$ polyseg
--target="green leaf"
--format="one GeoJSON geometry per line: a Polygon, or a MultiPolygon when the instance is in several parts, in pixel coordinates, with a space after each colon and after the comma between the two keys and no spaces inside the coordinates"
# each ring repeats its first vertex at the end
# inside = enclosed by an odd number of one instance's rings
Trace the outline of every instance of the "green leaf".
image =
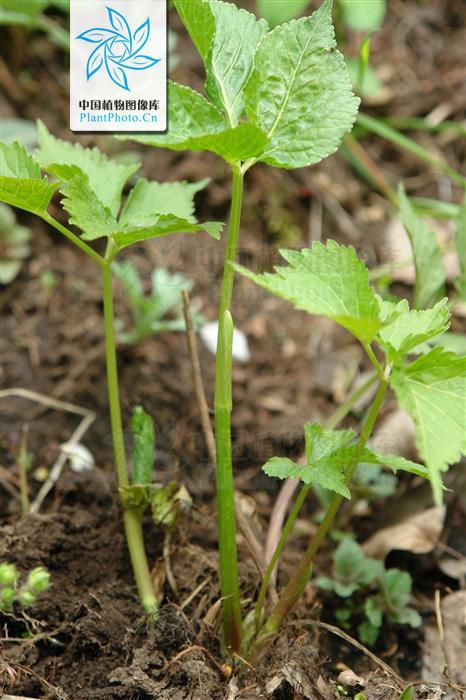
{"type": "Polygon", "coordinates": [[[207,57],[211,48],[215,31],[215,19],[208,0],[175,0],[175,6],[179,15],[199,53],[204,62],[207,63],[207,57]]]}
{"type": "Polygon", "coordinates": [[[401,609],[409,603],[411,595],[412,585],[412,579],[409,573],[396,568],[391,568],[385,572],[380,581],[382,587],[388,603],[395,608],[401,609]]]}
{"type": "Polygon", "coordinates": [[[367,620],[358,626],[358,634],[360,639],[365,645],[369,646],[373,646],[376,642],[378,638],[379,634],[379,627],[375,627],[367,620]]]}
{"type": "Polygon", "coordinates": [[[364,449],[360,460],[366,462],[369,464],[378,464],[390,468],[393,472],[404,471],[430,480],[430,472],[425,466],[399,456],[378,452],[374,452],[368,448],[364,449]]]}
{"type": "Polygon", "coordinates": [[[383,22],[386,11],[386,0],[338,0],[338,4],[340,8],[344,24],[351,29],[357,31],[371,32],[379,29],[383,22]]]}
{"type": "Polygon", "coordinates": [[[110,236],[118,227],[117,221],[110,211],[97,197],[86,174],[77,166],[54,164],[48,167],[49,172],[59,178],[62,182],[59,186],[64,197],[61,202],[63,207],[70,215],[69,222],[83,231],[82,239],[89,241],[110,236]]]}
{"type": "Polygon", "coordinates": [[[154,427],[152,417],[145,412],[142,406],[137,406],[133,411],[131,419],[131,430],[133,437],[133,448],[132,457],[133,461],[132,484],[149,484],[151,480],[154,458],[154,448],[155,442],[154,427]]]}
{"type": "Polygon", "coordinates": [[[424,354],[430,352],[435,347],[442,347],[445,351],[454,353],[459,356],[466,356],[466,339],[464,333],[447,332],[433,338],[419,346],[417,346],[415,350],[416,354],[424,354]]]}
{"type": "Polygon", "coordinates": [[[414,298],[414,307],[419,308],[425,308],[445,296],[445,272],[441,254],[435,234],[429,230],[422,220],[418,217],[404,191],[403,187],[400,185],[398,194],[401,220],[408,234],[412,246],[416,275],[414,298]]]}
{"type": "Polygon", "coordinates": [[[409,310],[408,300],[403,300],[396,305],[388,302],[386,307],[390,309],[393,320],[379,331],[377,339],[380,344],[387,352],[390,361],[395,361],[403,358],[411,351],[423,342],[446,331],[449,325],[449,318],[448,299],[446,298],[437,303],[433,308],[425,310],[409,310]]]}
{"type": "Polygon", "coordinates": [[[409,684],[400,695],[398,700],[413,700],[414,695],[413,694],[413,686],[409,684]]]}
{"type": "Polygon", "coordinates": [[[381,608],[380,601],[375,596],[371,596],[366,599],[364,606],[364,610],[366,617],[371,625],[376,628],[381,627],[383,618],[383,609],[381,608]]]}
{"type": "Polygon", "coordinates": [[[39,215],[45,214],[51,198],[58,187],[58,184],[48,182],[47,178],[42,178],[39,165],[29,154],[25,148],[15,141],[11,146],[0,142],[0,201],[39,215]]]}
{"type": "Polygon", "coordinates": [[[120,140],[130,139],[150,146],[165,147],[174,150],[212,151],[228,162],[233,163],[260,155],[268,141],[266,135],[256,126],[247,122],[242,122],[232,129],[219,110],[197,92],[169,80],[169,118],[170,127],[166,134],[131,134],[117,136],[120,140]]]}
{"type": "Polygon", "coordinates": [[[456,223],[455,244],[459,262],[460,272],[455,281],[455,286],[460,296],[464,300],[466,300],[466,199],[459,211],[456,223]]]}
{"type": "Polygon", "coordinates": [[[437,347],[427,354],[420,357],[406,367],[394,367],[391,379],[391,384],[396,394],[400,407],[410,414],[415,424],[416,432],[416,443],[420,454],[431,475],[434,496],[437,503],[442,503],[442,486],[441,473],[447,470],[449,464],[457,463],[466,449],[466,358],[458,357],[437,347]]]}
{"type": "Polygon", "coordinates": [[[234,3],[210,0],[210,7],[215,19],[215,30],[212,44],[206,63],[207,79],[205,89],[207,94],[215,105],[226,112],[229,123],[232,127],[237,125],[239,119],[244,111],[244,88],[254,64],[254,55],[262,36],[267,32],[268,26],[266,21],[262,20],[258,21],[254,15],[243,9],[238,8],[234,3]]]}
{"type": "Polygon", "coordinates": [[[90,187],[95,195],[110,212],[113,216],[117,216],[120,206],[122,189],[128,179],[139,168],[139,164],[123,165],[110,160],[97,148],[90,149],[84,148],[79,144],[60,140],[51,135],[43,123],[38,120],[39,148],[36,154],[41,166],[46,172],[50,172],[50,166],[54,164],[76,166],[87,175],[90,187]]]}
{"type": "Polygon", "coordinates": [[[362,549],[355,541],[349,538],[345,538],[338,546],[333,556],[334,567],[336,575],[341,582],[347,583],[356,583],[358,588],[367,585],[379,576],[383,567],[381,563],[374,559],[365,557],[362,549]]]}
{"type": "Polygon", "coordinates": [[[196,224],[171,214],[152,217],[154,221],[145,223],[142,217],[139,226],[135,222],[131,225],[119,226],[112,234],[114,240],[120,249],[122,249],[136,243],[153,238],[171,234],[172,233],[193,233],[201,231],[205,231],[215,239],[219,239],[223,223],[219,222],[207,222],[200,224],[196,224]]]}
{"type": "Polygon", "coordinates": [[[254,58],[254,67],[244,89],[247,116],[268,136],[270,142],[258,159],[278,167],[293,168],[313,164],[336,151],[344,135],[352,129],[360,100],[352,94],[350,79],[342,56],[336,49],[331,16],[332,1],[326,0],[312,16],[280,25],[262,38],[254,58]]]}
{"type": "Polygon", "coordinates": [[[282,23],[297,17],[309,5],[309,0],[255,0],[260,14],[268,23],[273,28],[282,23]]]}
{"type": "Polygon", "coordinates": [[[185,181],[164,183],[154,181],[150,182],[141,177],[130,192],[119,219],[120,224],[130,224],[132,220],[138,217],[149,216],[156,214],[173,214],[192,223],[196,222],[194,215],[194,195],[208,184],[211,180],[205,179],[197,183],[189,183],[185,181]]]}
{"type": "Polygon", "coordinates": [[[383,324],[379,319],[380,303],[373,289],[369,286],[367,269],[362,261],[358,259],[353,248],[340,245],[330,239],[325,246],[318,241],[309,249],[280,251],[283,257],[290,263],[288,267],[276,267],[274,273],[255,274],[240,265],[234,266],[238,271],[269,291],[293,303],[295,307],[313,314],[325,316],[335,321],[351,332],[363,343],[370,343],[383,324]]]}

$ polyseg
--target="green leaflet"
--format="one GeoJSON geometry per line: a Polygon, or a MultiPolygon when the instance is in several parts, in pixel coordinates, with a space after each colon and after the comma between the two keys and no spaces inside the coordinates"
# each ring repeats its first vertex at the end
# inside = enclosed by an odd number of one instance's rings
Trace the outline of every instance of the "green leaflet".
{"type": "Polygon", "coordinates": [[[254,55],[262,36],[267,32],[268,26],[264,20],[257,20],[253,14],[238,8],[235,4],[210,0],[210,6],[215,19],[215,30],[212,45],[205,63],[207,76],[205,88],[207,94],[216,106],[225,110],[230,126],[236,126],[245,106],[243,90],[254,64],[254,55]]]}
{"type": "Polygon", "coordinates": [[[279,251],[288,263],[289,267],[277,267],[274,273],[255,274],[240,265],[234,266],[238,271],[269,291],[293,303],[295,307],[313,314],[327,316],[343,326],[365,344],[370,343],[382,326],[379,316],[380,303],[373,289],[369,286],[367,269],[362,261],[357,258],[355,250],[351,247],[342,246],[330,239],[325,246],[317,241],[311,248],[298,251],[288,250],[279,251]]]}
{"type": "Polygon", "coordinates": [[[258,159],[278,167],[293,168],[313,164],[336,151],[344,135],[350,131],[356,116],[359,100],[352,92],[350,79],[342,56],[335,48],[335,40],[331,17],[332,0],[326,0],[312,16],[280,25],[262,38],[254,58],[254,67],[244,89],[247,114],[250,120],[265,132],[271,142],[258,159]]]}
{"type": "Polygon", "coordinates": [[[420,344],[446,331],[449,325],[449,318],[448,299],[446,298],[437,303],[433,308],[425,310],[410,310],[407,300],[402,300],[397,304],[387,303],[391,311],[396,311],[394,319],[381,329],[378,334],[377,340],[386,351],[390,361],[400,360],[420,344]]]}
{"type": "Polygon", "coordinates": [[[421,219],[415,213],[401,185],[398,192],[401,219],[410,239],[416,272],[416,278],[414,298],[414,307],[419,308],[425,308],[445,296],[445,273],[442,258],[435,234],[431,232],[421,219]]]}
{"type": "Polygon", "coordinates": [[[144,410],[142,406],[137,406],[133,411],[131,419],[131,430],[133,437],[133,450],[132,454],[133,460],[132,484],[149,484],[151,480],[154,458],[154,449],[155,441],[153,420],[144,410]]]}
{"type": "Polygon", "coordinates": [[[256,0],[257,7],[260,14],[269,24],[273,28],[281,23],[286,22],[298,16],[309,5],[309,0],[256,0]]]}
{"type": "Polygon", "coordinates": [[[113,238],[120,250],[131,245],[151,238],[158,237],[174,233],[193,233],[202,231],[206,231],[209,235],[218,240],[223,226],[222,222],[207,222],[200,224],[195,224],[170,214],[154,217],[153,223],[134,225],[119,226],[117,231],[113,232],[113,238]]]}
{"type": "Polygon", "coordinates": [[[174,214],[192,223],[196,222],[194,215],[195,208],[194,201],[194,195],[208,184],[210,180],[206,179],[196,183],[180,182],[170,182],[166,183],[151,181],[141,178],[136,184],[129,194],[120,216],[120,224],[128,224],[135,218],[141,216],[152,216],[156,214],[174,214]]]}
{"type": "Polygon", "coordinates": [[[455,285],[459,295],[466,302],[466,199],[459,211],[456,223],[455,244],[458,257],[459,260],[460,272],[455,281],[455,285]]]}
{"type": "Polygon", "coordinates": [[[43,123],[38,120],[39,150],[35,153],[41,166],[46,172],[51,172],[50,167],[54,164],[77,166],[88,178],[90,187],[95,195],[110,212],[114,216],[118,215],[123,187],[130,176],[138,170],[140,164],[123,165],[110,160],[97,148],[92,149],[84,148],[79,144],[60,140],[51,135],[43,123]]]}
{"type": "Polygon", "coordinates": [[[395,367],[391,379],[391,384],[396,394],[400,406],[411,415],[415,423],[417,447],[430,473],[436,504],[442,501],[442,486],[441,473],[447,470],[448,465],[457,462],[466,450],[466,358],[460,358],[440,348],[436,348],[405,367],[395,367]]]}
{"type": "Polygon", "coordinates": [[[41,178],[39,165],[29,154],[25,148],[15,141],[11,146],[1,142],[0,147],[0,201],[39,215],[45,214],[51,198],[57,188],[58,184],[48,182],[47,178],[41,178]]]}
{"type": "Polygon", "coordinates": [[[264,133],[257,127],[247,122],[241,122],[236,128],[230,128],[220,111],[197,92],[185,86],[169,81],[169,118],[170,127],[166,134],[135,134],[117,136],[121,140],[130,139],[147,145],[164,147],[174,150],[212,151],[227,161],[232,163],[252,157],[261,153],[268,140],[264,133]]]}

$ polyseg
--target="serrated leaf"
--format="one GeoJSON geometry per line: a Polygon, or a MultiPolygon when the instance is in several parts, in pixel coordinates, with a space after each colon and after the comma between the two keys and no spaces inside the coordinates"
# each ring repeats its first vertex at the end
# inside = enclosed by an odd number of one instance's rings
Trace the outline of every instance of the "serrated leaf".
{"type": "Polygon", "coordinates": [[[427,354],[420,357],[406,367],[394,367],[391,379],[391,384],[396,394],[400,407],[410,414],[415,424],[416,432],[416,443],[420,454],[431,475],[433,490],[436,503],[440,505],[442,498],[442,486],[441,473],[447,470],[449,464],[456,463],[466,450],[466,358],[460,358],[438,347],[427,354]]]}
{"type": "Polygon", "coordinates": [[[286,22],[298,16],[309,5],[309,0],[255,0],[260,14],[269,24],[273,28],[281,23],[286,22]]]}
{"type": "Polygon", "coordinates": [[[466,199],[459,211],[456,221],[455,244],[459,262],[460,271],[458,276],[455,281],[455,286],[460,296],[463,300],[466,300],[466,199]]]}
{"type": "Polygon", "coordinates": [[[123,165],[110,160],[97,148],[90,149],[84,148],[79,144],[60,140],[51,135],[43,123],[38,120],[39,148],[36,154],[41,167],[48,173],[50,165],[55,164],[77,166],[88,178],[91,189],[104,206],[109,209],[113,216],[117,216],[120,206],[122,189],[126,182],[139,168],[139,164],[123,165]]]}
{"type": "Polygon", "coordinates": [[[374,291],[369,285],[367,269],[362,261],[358,259],[353,248],[340,245],[333,240],[329,240],[326,245],[316,242],[311,249],[280,251],[283,257],[290,263],[288,267],[276,267],[274,273],[255,274],[240,265],[234,266],[237,270],[267,290],[293,303],[295,307],[313,314],[325,316],[335,321],[351,332],[363,343],[370,343],[382,325],[379,316],[380,303],[374,291]]]}
{"type": "Polygon", "coordinates": [[[267,32],[268,26],[265,20],[257,20],[255,16],[243,9],[238,8],[235,4],[216,0],[210,0],[210,7],[215,19],[215,29],[211,46],[206,62],[206,70],[207,78],[205,89],[207,94],[215,105],[226,112],[229,123],[232,127],[237,125],[239,119],[244,111],[245,106],[243,93],[245,85],[253,67],[255,52],[262,36],[267,32]]]}
{"type": "Polygon", "coordinates": [[[205,64],[213,41],[215,29],[215,19],[208,0],[175,0],[175,6],[181,19],[198,51],[205,64]]]}
{"type": "Polygon", "coordinates": [[[155,217],[153,222],[145,224],[142,220],[139,226],[134,224],[123,226],[118,225],[117,229],[113,233],[113,238],[120,249],[122,249],[136,243],[153,238],[171,234],[172,233],[192,233],[205,231],[215,239],[219,239],[223,223],[219,222],[205,222],[201,224],[196,224],[181,218],[174,215],[169,214],[155,217]]]}
{"type": "Polygon", "coordinates": [[[399,471],[405,471],[430,480],[430,472],[425,466],[404,458],[400,456],[373,451],[366,447],[361,454],[361,463],[376,464],[387,467],[396,473],[399,471]]]}
{"type": "Polygon", "coordinates": [[[414,307],[419,308],[425,308],[445,296],[445,272],[438,243],[435,235],[416,214],[401,185],[398,192],[401,220],[408,234],[411,243],[416,273],[416,278],[414,296],[414,307]]]}
{"type": "Polygon", "coordinates": [[[169,130],[164,134],[139,134],[121,135],[116,138],[123,140],[130,139],[150,146],[165,147],[174,150],[212,151],[227,161],[233,163],[253,157],[261,153],[268,140],[264,133],[257,127],[247,122],[243,122],[231,129],[220,111],[197,92],[169,80],[169,130]]]}
{"type": "Polygon", "coordinates": [[[136,184],[129,194],[119,219],[120,224],[129,224],[133,218],[144,216],[152,216],[156,214],[173,214],[193,223],[197,222],[194,216],[194,195],[208,184],[210,180],[206,179],[196,183],[189,183],[185,181],[164,183],[153,181],[149,182],[142,177],[136,184]]]}
{"type": "Polygon", "coordinates": [[[425,310],[410,310],[407,300],[403,300],[397,304],[388,303],[394,312],[394,319],[379,331],[377,339],[380,344],[387,352],[389,360],[393,361],[401,359],[420,344],[446,331],[449,325],[449,318],[448,299],[445,298],[437,303],[433,308],[425,310]]]}
{"type": "Polygon", "coordinates": [[[48,166],[49,172],[61,180],[60,191],[64,196],[61,202],[63,207],[70,215],[69,222],[82,230],[84,240],[91,241],[103,237],[108,237],[118,228],[117,221],[108,208],[106,208],[97,196],[91,186],[87,175],[77,166],[52,164],[48,166]]]}
{"type": "Polygon", "coordinates": [[[30,155],[25,148],[16,142],[10,145],[0,142],[0,201],[42,216],[46,211],[52,196],[58,187],[58,184],[48,182],[47,178],[42,178],[39,165],[30,155]]]}
{"type": "Polygon", "coordinates": [[[132,457],[133,461],[132,484],[150,484],[154,459],[154,448],[155,440],[153,420],[144,410],[142,406],[137,406],[133,411],[131,419],[131,430],[133,438],[133,446],[132,457]]]}
{"type": "Polygon", "coordinates": [[[254,58],[254,67],[244,89],[247,116],[268,136],[270,143],[258,159],[278,167],[293,168],[313,164],[336,151],[344,135],[352,129],[360,100],[352,94],[350,79],[342,55],[336,50],[331,15],[332,1],[326,0],[311,17],[291,21],[277,27],[262,38],[254,58]]]}

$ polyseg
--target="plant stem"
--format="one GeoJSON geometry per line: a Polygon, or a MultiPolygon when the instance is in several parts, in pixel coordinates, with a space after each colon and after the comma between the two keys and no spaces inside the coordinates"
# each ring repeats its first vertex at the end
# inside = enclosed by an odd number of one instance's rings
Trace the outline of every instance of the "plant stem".
{"type": "Polygon", "coordinates": [[[239,650],[242,633],[237,557],[236,534],[236,524],[234,498],[230,418],[231,414],[232,356],[232,342],[233,324],[230,313],[234,278],[234,270],[230,263],[235,262],[239,233],[243,188],[243,175],[238,166],[233,166],[233,183],[229,229],[224,265],[219,314],[219,321],[216,360],[216,376],[214,409],[215,417],[216,466],[217,504],[219,528],[219,548],[221,593],[223,600],[223,621],[224,641],[228,649],[234,652],[239,650]]]}
{"type": "MultiPolygon", "coordinates": [[[[113,300],[111,262],[111,247],[109,246],[105,261],[102,268],[105,338],[108,395],[117,480],[119,488],[129,485],[125,453],[119,394],[116,350],[114,330],[113,300]]],[[[154,613],[158,606],[152,583],[150,572],[145,552],[142,529],[142,516],[139,510],[125,510],[123,517],[128,548],[139,595],[142,605],[146,612],[154,613]]]]}
{"type": "MultiPolygon", "coordinates": [[[[311,572],[311,566],[314,558],[330,528],[342,502],[343,498],[340,494],[334,494],[323,519],[317,531],[311,541],[305,553],[297,570],[283,591],[275,608],[267,621],[262,628],[252,652],[256,655],[266,645],[268,640],[277,632],[284,620],[296,604],[301,596],[309,579],[311,572]]],[[[349,484],[359,462],[361,454],[371,434],[383,401],[388,385],[387,380],[381,380],[378,389],[366,418],[357,443],[354,455],[346,470],[346,483],[349,484]]]]}
{"type": "MultiPolygon", "coordinates": [[[[303,503],[312,485],[303,484],[294,505],[288,516],[273,554],[264,574],[257,600],[255,612],[255,619],[256,631],[260,627],[265,600],[271,577],[285,544],[298,516],[303,503]]],[[[346,399],[326,421],[325,426],[327,430],[333,430],[346,416],[354,405],[367,391],[374,383],[378,377],[374,372],[362,385],[349,395],[346,399]]]]}
{"type": "Polygon", "coordinates": [[[57,221],[46,212],[41,218],[61,233],[102,267],[105,263],[103,258],[80,238],[57,221]]]}

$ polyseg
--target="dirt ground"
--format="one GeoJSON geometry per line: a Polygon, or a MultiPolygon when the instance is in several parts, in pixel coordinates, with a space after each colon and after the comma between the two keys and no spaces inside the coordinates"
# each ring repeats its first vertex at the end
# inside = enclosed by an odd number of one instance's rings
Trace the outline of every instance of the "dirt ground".
{"type": "MultiPolygon", "coordinates": [[[[80,475],[67,468],[37,515],[21,518],[15,491],[18,486],[17,455],[23,427],[28,425],[28,448],[33,456],[30,484],[31,500],[77,423],[77,417],[21,398],[4,399],[0,452],[0,560],[14,561],[22,571],[41,564],[51,571],[52,587],[30,612],[0,615],[3,639],[0,643],[0,690],[14,695],[75,700],[164,700],[235,700],[351,697],[364,690],[366,700],[397,699],[404,685],[420,679],[425,629],[385,628],[371,656],[335,632],[334,602],[310,584],[292,620],[254,669],[238,661],[233,669],[223,662],[219,635],[214,472],[204,445],[184,334],[166,333],[148,338],[135,347],[119,347],[121,395],[125,424],[134,405],[141,404],[154,418],[157,433],[154,478],[162,483],[175,480],[186,485],[194,501],[173,532],[170,560],[178,595],[170,589],[162,557],[163,531],[148,521],[145,525],[148,554],[164,604],[156,624],[141,617],[124,539],[114,477],[107,407],[100,279],[97,270],[51,228],[23,213],[17,218],[32,229],[32,251],[18,278],[1,292],[2,387],[21,387],[95,411],[97,417],[82,440],[95,457],[95,469],[80,475]],[[338,675],[349,668],[360,677],[361,684],[342,683],[338,675]],[[53,289],[44,284],[44,274],[53,276],[53,289]]],[[[303,448],[302,425],[309,420],[325,420],[368,366],[358,346],[344,330],[296,312],[243,279],[236,279],[234,322],[248,337],[252,360],[233,365],[235,480],[260,543],[265,541],[268,519],[279,486],[259,469],[274,454],[298,456],[303,448]]],[[[388,261],[385,234],[392,207],[337,154],[316,167],[288,172],[257,165],[247,177],[239,259],[254,269],[269,269],[278,258],[278,247],[298,246],[330,237],[355,247],[371,268],[388,261]]],[[[441,108],[449,121],[465,118],[466,4],[463,0],[391,0],[383,29],[372,39],[373,63],[384,83],[382,103],[364,108],[382,116],[424,117],[441,108]]],[[[40,34],[26,35],[22,29],[1,27],[1,116],[43,120],[54,135],[71,139],[67,126],[68,92],[67,58],[40,34]]],[[[145,281],[156,264],[184,273],[194,281],[193,302],[210,321],[216,318],[224,245],[203,234],[149,242],[127,253],[145,281]]],[[[181,154],[130,146],[142,158],[142,174],[160,180],[213,178],[208,188],[197,195],[199,220],[227,220],[230,183],[226,167],[212,154],[181,154]]],[[[372,136],[361,142],[392,186],[402,179],[409,194],[460,202],[462,193],[451,181],[419,160],[372,136]]],[[[437,552],[421,555],[392,551],[387,563],[410,571],[414,580],[414,604],[427,624],[435,620],[434,589],[444,593],[458,590],[465,583],[439,570],[437,552]]],[[[369,504],[362,513],[355,512],[351,525],[361,542],[396,517],[394,501],[431,507],[430,495],[412,479],[401,479],[395,499],[369,504]]],[[[465,521],[464,479],[453,473],[454,493],[448,497],[443,544],[466,554],[462,525],[465,521]]],[[[466,151],[464,138],[449,132],[415,132],[414,139],[463,173],[466,151]]],[[[197,56],[173,14],[172,26],[180,35],[176,50],[180,58],[172,78],[201,90],[203,73],[197,56]]],[[[280,566],[279,586],[300,557],[319,505],[310,499],[280,566]]],[[[257,593],[258,575],[243,538],[239,538],[242,596],[246,605],[257,593]]],[[[208,401],[213,397],[214,357],[200,344],[200,356],[208,401]]],[[[80,136],[82,144],[95,143],[117,158],[127,146],[106,137],[80,136]]],[[[417,698],[440,698],[439,689],[449,685],[445,676],[442,685],[418,685],[417,698]]],[[[328,573],[333,542],[317,558],[316,573],[328,573]]],[[[116,316],[128,320],[122,291],[116,283],[116,316]]],[[[399,283],[393,290],[409,297],[412,289],[399,283]]],[[[349,511],[342,512],[341,527],[348,528],[349,511]]],[[[389,400],[382,419],[392,413],[395,401],[389,400]]],[[[454,319],[454,330],[465,330],[462,319],[454,319]]],[[[351,54],[357,43],[353,36],[346,49],[351,54]]],[[[354,414],[346,423],[358,426],[354,414]]],[[[461,687],[451,697],[463,698],[461,687]]]]}

